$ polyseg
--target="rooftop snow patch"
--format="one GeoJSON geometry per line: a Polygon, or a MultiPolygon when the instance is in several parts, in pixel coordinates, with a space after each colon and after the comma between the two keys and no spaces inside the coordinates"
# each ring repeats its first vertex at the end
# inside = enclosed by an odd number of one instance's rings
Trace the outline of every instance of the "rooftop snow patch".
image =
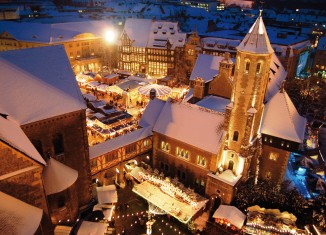
{"type": "Polygon", "coordinates": [[[1,76],[0,97],[2,104],[0,108],[0,113],[5,113],[12,117],[21,125],[30,123],[61,115],[79,110],[86,109],[83,98],[65,51],[64,46],[51,46],[1,52],[0,57],[1,76]]]}
{"type": "Polygon", "coordinates": [[[261,133],[269,135],[299,143],[303,143],[306,124],[306,119],[300,116],[297,111],[291,100],[285,91],[276,94],[265,106],[262,123],[261,129],[261,133]]]}
{"type": "Polygon", "coordinates": [[[212,78],[218,74],[218,71],[220,62],[225,58],[221,56],[214,56],[206,54],[199,54],[198,58],[197,59],[193,70],[190,77],[190,81],[193,81],[197,77],[203,78],[205,82],[206,83],[212,80],[214,79],[212,78]]]}
{"type": "Polygon", "coordinates": [[[149,126],[153,127],[165,104],[165,101],[158,99],[153,99],[155,100],[150,100],[150,101],[146,107],[146,108],[139,122],[139,126],[143,127],[147,127],[149,126]]]}
{"type": "Polygon", "coordinates": [[[167,101],[156,122],[153,131],[175,139],[211,153],[216,154],[220,146],[223,134],[224,114],[217,112],[184,102],[179,103],[170,101],[167,101]]]}
{"type": "Polygon", "coordinates": [[[223,112],[224,113],[226,109],[226,107],[230,102],[230,100],[222,97],[212,96],[207,96],[203,98],[203,99],[196,103],[196,105],[209,109],[219,112],[223,112]]]}

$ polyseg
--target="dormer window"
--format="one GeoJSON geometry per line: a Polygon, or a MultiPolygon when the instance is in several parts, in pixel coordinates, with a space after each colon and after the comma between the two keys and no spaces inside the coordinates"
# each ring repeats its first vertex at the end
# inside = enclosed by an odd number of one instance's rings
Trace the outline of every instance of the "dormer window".
{"type": "Polygon", "coordinates": [[[160,30],[162,28],[162,24],[159,24],[158,27],[160,30]]]}

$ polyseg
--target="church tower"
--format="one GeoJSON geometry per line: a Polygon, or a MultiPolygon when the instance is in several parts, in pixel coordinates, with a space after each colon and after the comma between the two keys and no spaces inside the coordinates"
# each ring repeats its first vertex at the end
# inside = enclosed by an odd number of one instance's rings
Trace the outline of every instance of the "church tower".
{"type": "Polygon", "coordinates": [[[236,62],[234,74],[234,79],[231,97],[231,103],[227,106],[226,113],[226,120],[225,129],[227,133],[224,147],[219,165],[219,168],[225,170],[231,170],[235,176],[241,175],[246,179],[249,174],[249,168],[251,160],[255,155],[259,149],[259,141],[258,134],[263,112],[264,100],[269,76],[269,69],[273,52],[262,18],[261,13],[243,40],[237,48],[236,62]]]}

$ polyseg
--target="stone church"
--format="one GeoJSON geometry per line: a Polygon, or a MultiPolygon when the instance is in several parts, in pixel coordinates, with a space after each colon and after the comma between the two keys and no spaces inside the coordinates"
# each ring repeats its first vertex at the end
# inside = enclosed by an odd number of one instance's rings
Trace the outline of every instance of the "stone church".
{"type": "Polygon", "coordinates": [[[171,177],[177,177],[187,185],[194,187],[196,191],[209,196],[219,196],[223,203],[229,204],[236,193],[237,185],[250,177],[258,179],[270,179],[280,183],[283,179],[290,153],[298,150],[304,139],[306,120],[299,115],[289,97],[282,87],[282,83],[286,77],[286,73],[280,62],[275,55],[270,43],[261,14],[250,29],[238,47],[235,60],[230,58],[227,53],[224,58],[205,55],[199,55],[191,78],[191,88],[184,102],[152,100],[144,113],[144,120],[150,116],[154,107],[161,106],[160,110],[153,122],[153,166],[171,177]]]}

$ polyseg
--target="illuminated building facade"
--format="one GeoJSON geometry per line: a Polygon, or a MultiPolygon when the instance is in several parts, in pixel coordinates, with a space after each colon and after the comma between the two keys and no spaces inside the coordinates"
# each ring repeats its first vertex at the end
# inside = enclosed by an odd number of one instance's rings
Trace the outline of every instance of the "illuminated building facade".
{"type": "Polygon", "coordinates": [[[318,41],[317,49],[316,52],[313,65],[312,72],[315,75],[319,77],[326,78],[326,37],[321,37],[318,41]]]}
{"type": "Polygon", "coordinates": [[[48,24],[28,23],[24,22],[20,23],[14,22],[2,22],[0,26],[2,30],[0,37],[0,51],[3,51],[54,45],[62,45],[64,46],[72,68],[75,73],[86,71],[94,71],[96,72],[102,69],[102,65],[106,65],[108,60],[114,57],[114,50],[109,50],[109,44],[105,40],[105,31],[110,29],[112,25],[100,21],[95,22],[76,22],[66,23],[48,24]]]}
{"type": "Polygon", "coordinates": [[[146,19],[127,19],[124,28],[120,41],[119,50],[119,69],[131,71],[137,73],[146,73],[152,76],[165,76],[170,74],[174,74],[175,66],[175,51],[179,48],[183,48],[186,40],[186,34],[179,32],[178,24],[174,22],[164,21],[154,21],[146,19]]]}

